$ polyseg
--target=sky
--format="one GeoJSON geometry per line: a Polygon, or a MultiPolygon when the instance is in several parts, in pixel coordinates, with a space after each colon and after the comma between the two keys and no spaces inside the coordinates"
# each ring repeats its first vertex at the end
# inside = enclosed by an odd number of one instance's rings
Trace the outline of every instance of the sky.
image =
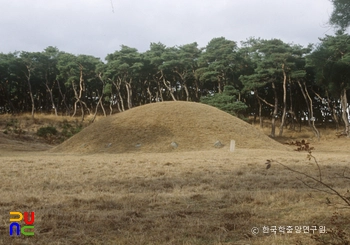
{"type": "Polygon", "coordinates": [[[327,23],[333,8],[330,0],[58,0],[0,0],[0,53],[7,53],[17,51],[42,52],[47,46],[53,46],[63,51],[77,55],[84,54],[99,57],[103,60],[107,55],[120,49],[122,44],[136,49],[141,52],[148,50],[151,43],[162,43],[169,47],[183,45],[195,42],[201,47],[205,47],[212,38],[221,37],[240,43],[250,37],[268,39],[277,38],[287,43],[299,44],[305,46],[311,43],[319,43],[318,38],[334,34],[333,30],[327,23]]]}

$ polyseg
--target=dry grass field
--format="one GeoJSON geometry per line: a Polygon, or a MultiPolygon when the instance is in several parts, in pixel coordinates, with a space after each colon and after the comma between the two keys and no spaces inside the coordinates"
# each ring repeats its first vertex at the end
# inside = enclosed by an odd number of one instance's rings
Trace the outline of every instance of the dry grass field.
{"type": "MultiPolygon", "coordinates": [[[[242,244],[280,245],[285,244],[344,244],[331,242],[332,229],[342,228],[350,236],[350,210],[339,197],[311,189],[301,182],[301,180],[312,186],[312,181],[273,162],[270,169],[266,169],[265,160],[273,159],[301,172],[318,177],[318,169],[314,161],[307,160],[307,152],[293,151],[295,147],[280,144],[270,139],[260,130],[205,105],[207,117],[201,114],[202,107],[192,113],[202,120],[198,123],[185,111],[186,103],[182,102],[175,106],[182,108],[183,114],[177,113],[166,103],[166,109],[172,109],[164,118],[157,118],[162,131],[158,136],[160,148],[146,136],[158,133],[155,126],[151,128],[153,112],[151,107],[147,108],[147,118],[136,108],[106,119],[101,118],[61,145],[55,148],[29,132],[23,134],[3,133],[12,117],[0,116],[0,244],[242,244]],[[34,236],[9,236],[10,211],[35,211],[34,236]],[[321,243],[311,239],[312,233],[280,232],[278,226],[310,226],[325,226],[328,234],[319,234],[319,230],[314,232],[330,243],[321,243]],[[127,144],[121,143],[128,134],[122,130],[126,124],[121,122],[133,117],[130,134],[139,134],[140,142],[131,135],[127,144]],[[182,122],[182,117],[189,119],[195,126],[182,125],[183,130],[177,134],[174,124],[182,122]],[[229,139],[235,139],[237,144],[234,152],[229,152],[229,139]],[[271,228],[277,226],[276,234],[262,232],[264,226],[271,228]],[[193,137],[200,132],[195,129],[199,128],[204,132],[199,138],[200,144],[196,145],[193,137]],[[212,122],[211,133],[205,132],[205,119],[212,122]],[[221,140],[225,147],[219,148],[213,147],[215,140],[221,140]],[[169,146],[172,141],[179,142],[179,147],[174,149],[169,146]],[[260,229],[256,236],[251,231],[254,226],[260,229]],[[166,118],[175,122],[167,125],[163,123],[166,118]],[[331,218],[336,211],[339,215],[337,220],[331,218]],[[102,143],[93,146],[94,139],[102,143]],[[135,150],[135,143],[143,144],[135,150]],[[210,119],[210,115],[215,115],[215,120],[210,119]],[[139,112],[137,117],[132,110],[139,112]],[[140,132],[135,131],[139,126],[140,132]]],[[[278,139],[282,141],[306,139],[316,148],[313,152],[321,168],[323,181],[346,196],[350,181],[339,177],[337,173],[350,176],[349,139],[335,137],[334,131],[323,129],[321,141],[315,141],[305,128],[300,132],[285,130],[285,137],[278,139]]],[[[61,121],[74,119],[38,116],[35,123],[30,123],[31,119],[16,117],[19,122],[27,125],[22,128],[33,132],[45,124],[59,127],[61,121]]],[[[197,103],[187,106],[192,110],[196,110],[197,103]]]]}

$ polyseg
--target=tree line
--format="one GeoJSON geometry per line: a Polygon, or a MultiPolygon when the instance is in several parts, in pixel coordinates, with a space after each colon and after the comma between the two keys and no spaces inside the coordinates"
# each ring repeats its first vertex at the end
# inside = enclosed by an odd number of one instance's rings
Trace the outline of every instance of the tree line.
{"type": "Polygon", "coordinates": [[[194,43],[173,47],[167,47],[161,43],[151,43],[149,50],[140,54],[135,48],[122,45],[120,50],[107,55],[105,64],[98,58],[87,55],[75,55],[61,51],[54,47],[48,47],[42,52],[17,52],[0,55],[0,113],[12,113],[31,112],[34,117],[34,112],[61,114],[73,116],[79,114],[84,120],[84,115],[101,113],[105,115],[123,111],[139,105],[169,100],[198,101],[216,106],[230,113],[258,117],[261,125],[263,118],[270,117],[272,121],[271,136],[275,136],[275,120],[280,119],[279,136],[283,134],[283,128],[288,124],[294,128],[297,122],[307,121],[317,137],[319,135],[315,123],[328,123],[337,128],[343,125],[345,133],[349,132],[349,122],[347,97],[350,86],[350,36],[340,31],[334,36],[327,36],[321,39],[319,44],[306,47],[286,43],[277,39],[266,40],[257,38],[251,38],[241,43],[239,48],[236,42],[222,37],[212,39],[205,48],[200,48],[194,43]]]}
{"type": "Polygon", "coordinates": [[[331,16],[330,23],[337,27],[335,36],[327,35],[320,39],[320,43],[304,47],[300,45],[286,43],[278,39],[249,38],[238,46],[237,42],[222,37],[214,38],[204,47],[200,48],[196,42],[180,46],[168,47],[161,43],[151,43],[148,51],[140,52],[134,48],[122,45],[120,49],[107,55],[104,62],[99,58],[88,55],[75,55],[61,51],[52,45],[41,52],[26,52],[0,53],[0,113],[15,113],[31,112],[32,116],[36,113],[53,113],[57,115],[81,116],[83,121],[86,114],[95,115],[99,113],[106,115],[124,111],[133,107],[149,103],[172,100],[195,101],[210,104],[230,113],[242,117],[252,116],[263,126],[263,118],[271,118],[271,136],[282,136],[284,128],[288,126],[294,129],[303,122],[309,125],[316,137],[320,136],[316,126],[320,124],[331,125],[338,130],[342,128],[344,133],[349,136],[349,105],[347,101],[350,85],[350,36],[344,32],[350,22],[343,7],[348,4],[349,0],[332,0],[338,13],[331,16]],[[276,126],[276,120],[280,121],[278,130],[276,126]]]}

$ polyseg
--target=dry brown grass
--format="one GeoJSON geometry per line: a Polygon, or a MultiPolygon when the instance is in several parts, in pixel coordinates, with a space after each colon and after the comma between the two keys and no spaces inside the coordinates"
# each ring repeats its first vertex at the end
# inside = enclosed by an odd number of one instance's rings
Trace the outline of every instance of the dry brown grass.
{"type": "Polygon", "coordinates": [[[230,140],[235,140],[237,147],[246,148],[254,148],[275,149],[286,150],[284,146],[275,142],[260,131],[256,129],[249,124],[218,109],[210,106],[199,103],[178,101],[179,102],[166,102],[143,105],[121,113],[103,119],[84,129],[82,133],[76,135],[59,146],[52,150],[53,152],[92,153],[106,152],[111,153],[140,152],[172,152],[174,151],[170,144],[175,141],[179,146],[175,151],[187,151],[210,150],[214,148],[214,144],[218,139],[225,145],[222,149],[226,151],[229,149],[230,140]],[[141,144],[141,147],[136,147],[137,144],[141,144]]]}
{"type": "MultiPolygon", "coordinates": [[[[350,210],[343,207],[340,200],[330,195],[309,189],[298,180],[299,176],[274,163],[269,170],[265,170],[266,159],[274,159],[300,171],[316,175],[318,171],[314,163],[307,160],[305,152],[237,147],[236,152],[229,152],[226,148],[201,151],[176,151],[165,153],[149,153],[139,152],[115,154],[105,153],[92,154],[52,153],[43,150],[51,147],[38,142],[34,144],[7,137],[0,149],[0,244],[250,244],[254,245],[289,244],[317,244],[308,234],[303,234],[251,235],[251,228],[266,226],[300,226],[324,225],[329,229],[335,227],[331,222],[332,214],[336,211],[343,215],[341,226],[349,233],[350,227],[349,222],[350,210]],[[12,237],[8,235],[10,211],[35,211],[35,237],[12,237]]],[[[346,193],[350,183],[333,176],[349,168],[349,140],[344,139],[334,139],[331,144],[327,141],[316,142],[314,155],[320,164],[324,180],[342,193],[346,193]]],[[[5,138],[0,135],[0,141],[5,138]]]]}
{"type": "MultiPolygon", "coordinates": [[[[52,145],[56,145],[60,143],[64,140],[69,137],[61,133],[67,125],[74,129],[78,127],[85,127],[89,125],[89,121],[93,116],[87,116],[85,121],[81,122],[80,118],[74,118],[66,116],[59,116],[40,114],[36,114],[33,120],[30,114],[23,114],[14,116],[6,114],[4,115],[0,115],[0,147],[7,148],[13,144],[22,145],[21,150],[35,150],[40,148],[40,143],[47,143],[52,145]],[[56,128],[59,133],[58,135],[49,137],[50,138],[39,137],[37,134],[38,130],[43,127],[47,127],[48,126],[56,128]]],[[[96,122],[101,118],[97,117],[96,122]]],[[[44,148],[48,149],[47,147],[44,148]]]]}
{"type": "MultiPolygon", "coordinates": [[[[276,151],[237,149],[234,153],[213,151],[200,152],[149,154],[126,154],[74,155],[22,153],[16,156],[2,156],[0,165],[1,173],[0,230],[2,234],[0,242],[4,244],[27,242],[27,244],[292,244],[300,239],[305,244],[313,244],[310,235],[300,234],[284,235],[261,235],[250,237],[250,229],[255,226],[259,227],[277,225],[324,225],[331,229],[330,218],[334,211],[349,212],[338,207],[326,204],[326,194],[318,193],[307,188],[296,179],[297,175],[289,172],[277,165],[266,171],[264,163],[267,157],[272,157],[304,172],[315,172],[315,166],[307,162],[304,154],[295,154],[276,151]],[[15,238],[8,235],[9,211],[36,211],[35,236],[15,238]]],[[[346,154],[331,157],[320,153],[318,157],[324,174],[330,175],[348,165],[346,154]]],[[[341,180],[326,180],[332,182],[334,187],[344,192],[348,186],[341,180]]],[[[333,204],[339,201],[330,197],[333,204]]]]}

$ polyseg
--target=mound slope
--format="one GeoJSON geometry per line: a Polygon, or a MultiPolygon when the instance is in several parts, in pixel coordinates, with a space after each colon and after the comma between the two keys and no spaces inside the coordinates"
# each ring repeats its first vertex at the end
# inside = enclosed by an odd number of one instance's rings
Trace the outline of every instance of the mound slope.
{"type": "Polygon", "coordinates": [[[184,151],[210,150],[214,149],[214,143],[218,140],[225,145],[223,148],[229,149],[230,140],[236,140],[236,148],[256,148],[286,150],[286,147],[271,139],[249,124],[216,108],[199,103],[191,102],[163,102],[140,106],[118,114],[104,118],[83,129],[82,131],[60,145],[52,149],[51,152],[84,153],[91,153],[104,152],[113,153],[138,152],[161,152],[184,151]],[[179,146],[174,149],[171,145],[172,142],[176,142],[179,146]]]}

